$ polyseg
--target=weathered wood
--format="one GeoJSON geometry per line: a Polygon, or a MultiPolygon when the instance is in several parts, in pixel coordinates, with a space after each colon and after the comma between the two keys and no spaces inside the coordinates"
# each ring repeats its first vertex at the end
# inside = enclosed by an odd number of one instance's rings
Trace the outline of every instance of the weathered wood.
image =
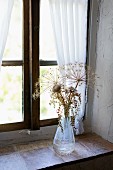
{"type": "MultiPolygon", "coordinates": [[[[40,1],[34,0],[33,1],[31,0],[31,44],[32,42],[31,46],[31,50],[32,66],[32,91],[31,91],[33,95],[34,90],[34,86],[39,76],[39,22],[40,6],[40,1]]],[[[31,110],[32,114],[31,120],[32,124],[31,123],[31,128],[35,130],[38,129],[39,129],[40,125],[40,100],[34,100],[32,97],[32,106],[31,110]]]]}
{"type": "Polygon", "coordinates": [[[56,125],[58,124],[58,119],[56,118],[52,119],[42,120],[40,120],[40,125],[41,127],[45,126],[56,125]]]}

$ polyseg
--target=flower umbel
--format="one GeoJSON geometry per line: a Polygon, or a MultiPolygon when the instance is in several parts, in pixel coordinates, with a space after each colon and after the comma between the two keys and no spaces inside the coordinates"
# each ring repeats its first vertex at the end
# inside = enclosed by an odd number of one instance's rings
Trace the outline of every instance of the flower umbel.
{"type": "Polygon", "coordinates": [[[60,71],[60,67],[56,67],[55,69],[51,68],[43,74],[42,74],[38,80],[35,84],[34,90],[35,89],[33,94],[33,98],[36,99],[39,97],[40,97],[41,94],[49,90],[51,94],[51,90],[52,91],[60,90],[61,86],[64,84],[65,78],[64,76],[61,76],[60,71]]]}
{"type": "Polygon", "coordinates": [[[70,84],[74,84],[76,89],[83,84],[87,84],[87,86],[92,87],[93,87],[94,83],[95,85],[96,79],[97,78],[98,78],[92,69],[88,66],[82,63],[76,63],[74,64],[68,64],[66,67],[66,78],[69,80],[70,84]]]}

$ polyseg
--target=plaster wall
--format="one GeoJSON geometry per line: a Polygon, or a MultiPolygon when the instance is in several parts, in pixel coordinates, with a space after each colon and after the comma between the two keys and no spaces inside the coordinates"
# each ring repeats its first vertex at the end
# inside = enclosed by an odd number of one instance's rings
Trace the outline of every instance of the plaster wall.
{"type": "Polygon", "coordinates": [[[100,3],[99,17],[98,20],[99,20],[97,32],[96,54],[96,72],[100,78],[98,79],[97,84],[99,85],[98,90],[99,88],[99,98],[97,98],[97,91],[95,90],[93,106],[92,127],[93,132],[95,132],[100,135],[104,138],[112,142],[113,142],[113,0],[101,0],[100,3]]]}

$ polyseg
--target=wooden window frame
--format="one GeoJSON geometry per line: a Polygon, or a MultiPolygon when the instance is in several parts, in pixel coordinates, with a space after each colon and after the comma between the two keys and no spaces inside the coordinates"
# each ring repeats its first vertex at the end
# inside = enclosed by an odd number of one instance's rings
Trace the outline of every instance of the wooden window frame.
{"type": "MultiPolygon", "coordinates": [[[[40,66],[53,66],[57,64],[57,61],[51,61],[39,60],[39,34],[40,14],[40,0],[23,0],[23,16],[24,20],[23,25],[23,53],[24,59],[19,61],[15,60],[11,61],[7,60],[2,62],[2,66],[23,66],[23,70],[24,88],[24,121],[22,122],[13,123],[3,124],[0,125],[0,132],[7,131],[18,130],[25,129],[29,129],[36,130],[41,128],[39,127],[55,125],[59,122],[57,118],[50,119],[40,120],[40,97],[37,101],[32,98],[32,95],[34,91],[34,85],[38,78],[39,78],[40,72],[40,66]]],[[[89,17],[90,11],[90,0],[88,0],[88,4],[87,17],[88,18],[87,25],[87,64],[88,62],[88,57],[89,53],[88,52],[89,32],[89,25],[90,25],[89,21],[90,15],[89,17]]]]}
{"type": "MultiPolygon", "coordinates": [[[[34,91],[34,85],[36,81],[36,77],[39,78],[40,71],[39,73],[40,66],[52,66],[57,64],[57,61],[51,61],[39,60],[39,33],[40,15],[40,0],[34,0],[31,2],[32,6],[31,4],[32,13],[31,17],[33,22],[32,23],[32,55],[32,65],[34,65],[34,67],[32,69],[33,74],[32,85],[32,94],[34,91]],[[34,47],[33,45],[34,43],[34,47]]],[[[32,107],[33,105],[32,112],[34,116],[34,123],[37,122],[37,127],[36,126],[33,126],[33,129],[37,128],[38,127],[39,130],[40,127],[54,125],[58,123],[58,119],[56,118],[50,119],[40,120],[40,99],[37,100],[33,100],[32,103],[32,107]]],[[[90,0],[88,0],[87,17],[87,43],[86,48],[87,54],[87,61],[86,61],[88,64],[88,50],[89,32],[89,24],[90,4],[90,0]]],[[[85,119],[85,116],[84,117],[85,119]]]]}
{"type": "Polygon", "coordinates": [[[24,118],[23,122],[17,122],[4,124],[0,124],[0,132],[10,131],[15,130],[26,129],[31,127],[31,123],[30,119],[31,119],[30,113],[31,115],[30,100],[30,79],[29,58],[29,1],[27,0],[23,0],[23,48],[23,60],[7,60],[2,62],[2,66],[18,66],[22,66],[23,71],[23,75],[22,76],[24,80],[24,84],[23,88],[24,93],[23,98],[24,96],[24,118]]]}

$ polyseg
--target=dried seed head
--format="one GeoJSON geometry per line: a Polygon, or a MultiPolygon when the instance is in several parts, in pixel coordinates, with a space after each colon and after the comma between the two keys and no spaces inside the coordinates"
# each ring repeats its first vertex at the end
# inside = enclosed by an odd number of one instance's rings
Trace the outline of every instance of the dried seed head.
{"type": "Polygon", "coordinates": [[[72,94],[75,90],[75,88],[71,86],[72,87],[69,87],[70,92],[72,92],[72,94]]]}
{"type": "Polygon", "coordinates": [[[61,88],[61,85],[59,84],[55,84],[53,87],[52,91],[55,93],[56,92],[60,92],[61,88]]]}

